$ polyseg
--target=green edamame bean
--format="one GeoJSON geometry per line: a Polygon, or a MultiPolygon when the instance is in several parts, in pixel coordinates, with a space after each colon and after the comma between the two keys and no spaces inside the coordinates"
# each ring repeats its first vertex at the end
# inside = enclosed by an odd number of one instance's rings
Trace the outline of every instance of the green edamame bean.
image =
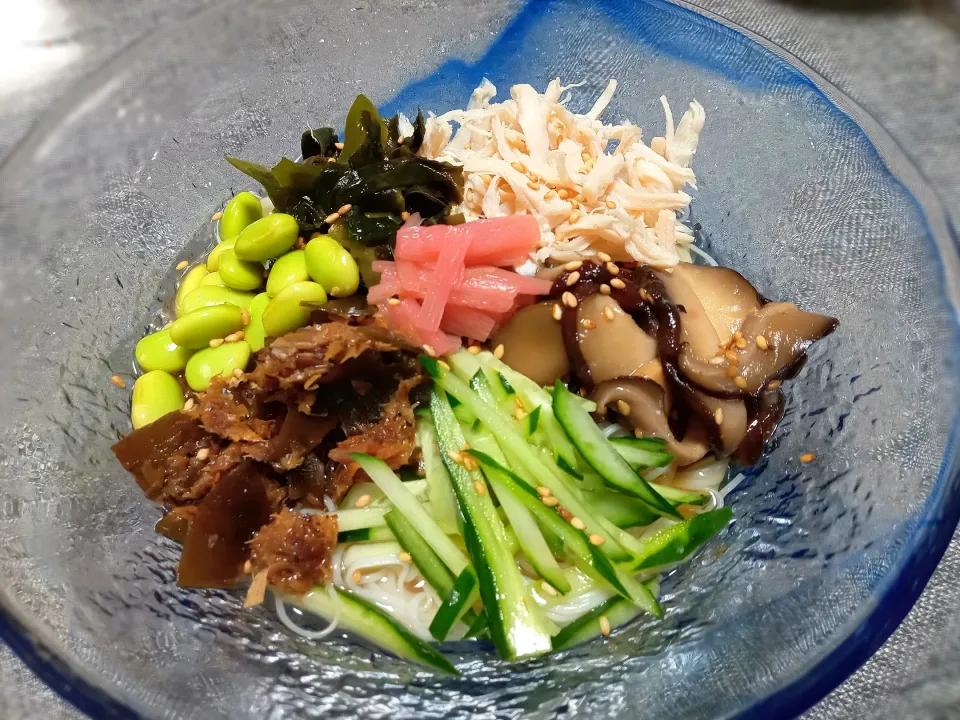
{"type": "Polygon", "coordinates": [[[250,303],[248,310],[250,314],[250,322],[244,330],[245,334],[244,339],[255,353],[264,347],[265,343],[266,335],[263,324],[263,314],[264,310],[271,299],[269,294],[265,292],[256,295],[250,303]]]}
{"type": "Polygon", "coordinates": [[[169,325],[159,331],[145,336],[137,344],[135,350],[135,358],[142,369],[147,372],[160,370],[170,373],[175,373],[183,370],[193,351],[177,344],[171,338],[169,325]]]}
{"type": "Polygon", "coordinates": [[[358,289],[360,279],[358,265],[348,251],[329,235],[320,235],[312,240],[306,245],[305,252],[306,265],[311,279],[322,286],[327,293],[335,297],[343,297],[351,295],[358,289]]]}
{"type": "Polygon", "coordinates": [[[227,287],[218,270],[207,274],[200,283],[201,286],[209,285],[212,286],[227,287]]]}
{"type": "Polygon", "coordinates": [[[305,251],[301,250],[294,250],[278,258],[272,267],[267,279],[266,290],[267,294],[272,297],[277,295],[283,288],[293,283],[309,280],[310,276],[307,270],[305,251]]]}
{"type": "Polygon", "coordinates": [[[226,250],[221,256],[218,271],[226,286],[236,290],[247,291],[255,290],[261,287],[263,283],[263,267],[261,263],[242,260],[236,256],[235,248],[226,250]]]}
{"type": "Polygon", "coordinates": [[[243,260],[263,262],[270,259],[278,257],[288,251],[296,244],[299,231],[297,222],[292,216],[282,213],[274,213],[253,223],[244,229],[237,238],[235,249],[238,257],[243,260]]]}
{"type": "Polygon", "coordinates": [[[178,317],[181,313],[181,308],[182,302],[185,296],[197,288],[209,273],[208,269],[203,265],[199,265],[188,271],[182,278],[176,292],[175,301],[175,310],[178,317]]]}
{"type": "Polygon", "coordinates": [[[255,295],[251,293],[240,292],[230,288],[211,285],[202,285],[191,292],[183,298],[181,305],[181,316],[203,307],[218,305],[228,303],[246,309],[255,295]]]}
{"type": "Polygon", "coordinates": [[[185,376],[190,387],[197,392],[207,389],[213,378],[217,376],[226,377],[232,376],[234,369],[245,369],[249,361],[251,349],[248,343],[244,341],[239,341],[201,350],[195,353],[190,359],[185,369],[185,376]]]}
{"type": "Polygon", "coordinates": [[[323,287],[316,283],[307,281],[290,284],[279,292],[269,303],[263,311],[263,327],[267,336],[277,337],[302,327],[308,323],[312,308],[302,306],[301,302],[308,301],[324,303],[328,300],[323,287]]]}
{"type": "Polygon", "coordinates": [[[169,332],[170,338],[179,346],[198,350],[209,346],[211,340],[225,337],[243,328],[243,311],[240,307],[230,304],[222,304],[200,308],[179,318],[170,325],[169,332]]]}
{"type": "Polygon", "coordinates": [[[245,228],[262,217],[263,213],[260,199],[256,196],[249,192],[240,192],[225,205],[219,224],[219,237],[223,240],[236,237],[245,228]]]}
{"type": "Polygon", "coordinates": [[[134,429],[138,429],[153,422],[168,413],[182,409],[184,404],[183,391],[177,380],[169,373],[162,370],[154,370],[139,377],[135,382],[132,395],[131,418],[134,429]]]}
{"type": "Polygon", "coordinates": [[[221,258],[225,251],[231,249],[235,246],[237,238],[235,237],[220,242],[209,254],[206,261],[206,266],[209,272],[213,272],[218,271],[221,258]]]}

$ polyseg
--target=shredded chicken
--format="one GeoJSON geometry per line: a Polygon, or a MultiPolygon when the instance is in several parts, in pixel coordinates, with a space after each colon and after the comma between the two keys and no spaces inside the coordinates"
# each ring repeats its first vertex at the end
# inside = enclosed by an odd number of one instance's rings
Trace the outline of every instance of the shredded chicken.
{"type": "Polygon", "coordinates": [[[490,103],[497,90],[487,79],[474,91],[466,109],[429,117],[420,155],[463,165],[466,191],[461,210],[467,219],[533,213],[541,228],[540,248],[530,256],[537,266],[588,257],[602,251],[618,260],[643,262],[658,267],[675,266],[686,253],[684,246],[692,241],[692,232],[677,217],[692,200],[681,188],[697,186],[690,166],[704,122],[704,108],[694,100],[675,127],[667,98],[661,97],[666,116],[665,134],[644,145],[641,128],[630,123],[606,125],[598,119],[613,97],[617,83],[612,79],[586,115],[568,111],[566,91],[576,86],[563,86],[555,78],[542,94],[526,83],[511,87],[510,98],[500,103],[490,103]]]}

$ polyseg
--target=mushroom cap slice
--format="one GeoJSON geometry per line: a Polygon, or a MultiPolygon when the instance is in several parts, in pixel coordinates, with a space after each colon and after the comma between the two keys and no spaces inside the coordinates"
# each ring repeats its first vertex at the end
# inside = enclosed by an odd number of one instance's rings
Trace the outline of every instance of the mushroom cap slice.
{"type": "Polygon", "coordinates": [[[492,346],[504,345],[503,362],[513,369],[543,386],[550,385],[570,372],[570,365],[565,348],[560,324],[552,318],[553,302],[542,302],[522,308],[496,333],[492,340],[492,346]]]}
{"type": "Polygon", "coordinates": [[[636,375],[644,365],[657,358],[657,340],[645,333],[614,298],[600,294],[585,297],[578,306],[578,344],[583,358],[589,367],[592,381],[598,383],[617,377],[636,375]]]}
{"type": "Polygon", "coordinates": [[[669,275],[674,284],[680,281],[686,282],[699,299],[703,310],[719,337],[720,344],[726,344],[751,312],[760,309],[766,302],[749,281],[733,269],[722,267],[706,266],[689,263],[679,263],[669,275]]]}

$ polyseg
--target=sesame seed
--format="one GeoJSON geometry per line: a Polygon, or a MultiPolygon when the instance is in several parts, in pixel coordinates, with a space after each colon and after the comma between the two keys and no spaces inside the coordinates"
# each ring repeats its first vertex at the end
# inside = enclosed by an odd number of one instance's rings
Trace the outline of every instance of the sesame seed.
{"type": "Polygon", "coordinates": [[[189,263],[187,260],[181,260],[176,266],[176,270],[181,271],[188,267],[189,263]]]}
{"type": "Polygon", "coordinates": [[[610,621],[606,615],[602,615],[599,619],[599,623],[601,634],[608,637],[611,631],[610,621]]]}
{"type": "Polygon", "coordinates": [[[725,357],[727,361],[733,365],[737,365],[739,362],[739,358],[736,352],[729,350],[724,353],[724,357],[725,357]]]}
{"type": "Polygon", "coordinates": [[[511,167],[517,171],[521,173],[525,173],[526,169],[525,165],[521,162],[517,161],[511,162],[511,167]]]}
{"type": "Polygon", "coordinates": [[[505,349],[503,344],[499,344],[494,350],[493,353],[494,357],[499,360],[504,356],[505,349]]]}
{"type": "Polygon", "coordinates": [[[738,330],[734,332],[734,338],[738,340],[743,338],[742,332],[738,330]]]}
{"type": "Polygon", "coordinates": [[[581,158],[583,162],[587,162],[591,157],[591,156],[588,152],[584,151],[581,154],[581,158]]]}
{"type": "Polygon", "coordinates": [[[604,283],[600,285],[599,290],[602,295],[607,295],[607,296],[611,294],[611,289],[609,284],[604,283]]]}
{"type": "Polygon", "coordinates": [[[387,300],[388,305],[395,306],[401,304],[400,298],[392,297],[387,300]]]}
{"type": "Polygon", "coordinates": [[[422,346],[423,351],[431,358],[436,358],[437,354],[434,348],[430,345],[427,344],[422,346]]]}
{"type": "Polygon", "coordinates": [[[762,350],[767,350],[769,346],[766,339],[763,335],[756,335],[755,342],[758,348],[762,350]]]}
{"type": "Polygon", "coordinates": [[[224,338],[216,338],[209,341],[209,347],[218,347],[224,344],[224,338]]]}
{"type": "Polygon", "coordinates": [[[358,498],[355,504],[355,507],[360,508],[366,507],[372,503],[372,497],[368,494],[364,494],[358,498]]]}
{"type": "Polygon", "coordinates": [[[721,425],[723,421],[723,413],[722,408],[718,407],[715,411],[714,416],[715,421],[717,425],[721,425]]]}
{"type": "Polygon", "coordinates": [[[559,500],[554,496],[550,495],[551,496],[546,496],[542,498],[542,502],[546,505],[551,507],[555,507],[559,504],[559,500]]]}
{"type": "Polygon", "coordinates": [[[564,266],[564,269],[568,271],[575,271],[580,269],[584,262],[580,260],[568,261],[564,266]]]}
{"type": "Polygon", "coordinates": [[[615,317],[614,309],[609,305],[604,307],[602,312],[604,319],[609,322],[613,321],[615,317]]]}
{"type": "Polygon", "coordinates": [[[335,145],[336,149],[341,150],[343,150],[344,146],[344,143],[342,142],[336,142],[335,145]]]}
{"type": "Polygon", "coordinates": [[[736,340],[735,344],[738,349],[742,349],[746,348],[748,343],[747,343],[746,339],[742,338],[740,338],[736,340]]]}
{"type": "Polygon", "coordinates": [[[481,496],[486,495],[487,490],[486,486],[482,480],[476,479],[474,483],[475,490],[477,494],[481,496]]]}
{"type": "Polygon", "coordinates": [[[461,453],[457,451],[451,450],[447,452],[447,456],[453,461],[458,464],[463,464],[463,457],[461,453]]]}
{"type": "Polygon", "coordinates": [[[183,410],[186,411],[192,410],[195,405],[195,400],[192,398],[188,398],[184,404],[183,410]]]}
{"type": "Polygon", "coordinates": [[[582,325],[584,329],[590,330],[595,328],[596,326],[593,320],[588,318],[583,320],[582,325]]]}
{"type": "Polygon", "coordinates": [[[580,218],[580,212],[577,210],[573,210],[571,213],[569,220],[570,223],[576,223],[580,218]]]}
{"type": "Polygon", "coordinates": [[[598,546],[604,544],[605,538],[598,534],[593,534],[589,536],[589,540],[592,545],[598,546]]]}
{"type": "Polygon", "coordinates": [[[550,200],[556,197],[557,197],[558,193],[554,190],[550,190],[545,194],[544,199],[546,200],[550,200]]]}
{"type": "Polygon", "coordinates": [[[747,388],[747,382],[743,375],[739,375],[734,378],[736,386],[742,389],[747,388]]]}
{"type": "Polygon", "coordinates": [[[438,364],[445,370],[449,372],[451,369],[448,363],[447,364],[444,360],[440,359],[439,361],[438,359],[438,364]]]}
{"type": "Polygon", "coordinates": [[[222,211],[218,211],[212,215],[212,221],[216,221],[221,219],[223,215],[222,211]]]}
{"type": "Polygon", "coordinates": [[[616,405],[619,412],[623,415],[630,415],[631,408],[628,403],[621,399],[617,401],[616,405]]]}
{"type": "Polygon", "coordinates": [[[737,376],[738,372],[737,367],[732,364],[727,367],[726,372],[726,376],[732,378],[737,376]]]}
{"type": "Polygon", "coordinates": [[[611,262],[612,259],[610,255],[601,251],[597,253],[597,259],[604,263],[611,262]]]}
{"type": "Polygon", "coordinates": [[[579,271],[574,271],[567,277],[566,284],[569,287],[575,285],[579,281],[581,276],[579,271]]]}
{"type": "Polygon", "coordinates": [[[249,325],[251,321],[251,315],[248,309],[242,309],[241,313],[242,323],[245,326],[249,325]]]}
{"type": "Polygon", "coordinates": [[[607,200],[605,204],[607,208],[611,209],[615,209],[616,207],[616,203],[611,200],[607,200]]]}
{"type": "Polygon", "coordinates": [[[126,388],[126,383],[123,378],[118,375],[113,375],[110,379],[112,384],[119,388],[124,389],[126,388]]]}
{"type": "Polygon", "coordinates": [[[562,317],[562,308],[558,303],[553,305],[552,316],[555,321],[560,321],[562,317]]]}
{"type": "Polygon", "coordinates": [[[569,194],[568,190],[564,188],[565,189],[560,189],[558,192],[559,198],[563,200],[567,200],[569,198],[569,194]]]}
{"type": "Polygon", "coordinates": [[[205,447],[198,450],[196,454],[196,458],[200,461],[206,461],[210,454],[210,449],[205,447]]]}
{"type": "Polygon", "coordinates": [[[573,517],[570,522],[571,525],[577,529],[582,530],[586,529],[586,523],[578,517],[573,517]]]}
{"type": "Polygon", "coordinates": [[[611,280],[610,284],[613,288],[622,289],[626,287],[624,281],[618,278],[615,278],[611,280]]]}
{"type": "Polygon", "coordinates": [[[715,356],[715,357],[709,359],[710,364],[717,365],[723,364],[723,363],[725,359],[723,356],[715,356]]]}
{"type": "Polygon", "coordinates": [[[562,294],[561,299],[564,305],[571,308],[576,308],[578,304],[576,297],[570,291],[566,291],[562,294]]]}
{"type": "Polygon", "coordinates": [[[577,198],[571,198],[569,201],[570,204],[572,209],[576,209],[579,208],[579,202],[577,198]]]}
{"type": "Polygon", "coordinates": [[[551,585],[545,581],[541,581],[541,587],[544,593],[551,596],[557,596],[558,594],[557,590],[551,585]]]}
{"type": "Polygon", "coordinates": [[[408,563],[412,561],[412,557],[409,553],[405,552],[398,553],[398,558],[401,562],[408,563]]]}
{"type": "Polygon", "coordinates": [[[619,274],[620,270],[612,261],[606,263],[606,268],[609,273],[614,276],[619,274]]]}
{"type": "Polygon", "coordinates": [[[781,385],[781,381],[779,380],[773,380],[767,385],[767,389],[771,390],[778,390],[781,385]]]}
{"type": "Polygon", "coordinates": [[[474,471],[478,469],[479,465],[476,459],[469,455],[465,455],[464,458],[464,467],[469,471],[474,471]]]}
{"type": "Polygon", "coordinates": [[[548,497],[552,495],[552,491],[548,488],[544,486],[538,486],[536,489],[537,493],[542,497],[548,497]]]}
{"type": "Polygon", "coordinates": [[[337,210],[337,214],[342,216],[350,212],[352,208],[352,204],[347,203],[342,206],[337,210]]]}
{"type": "Polygon", "coordinates": [[[410,215],[411,214],[407,211],[403,211],[401,214],[401,219],[405,221],[409,219],[410,215]]]}
{"type": "Polygon", "coordinates": [[[363,577],[361,572],[360,570],[356,570],[353,574],[352,578],[355,583],[359,583],[361,582],[363,577]]]}
{"type": "Polygon", "coordinates": [[[524,405],[523,401],[519,396],[515,396],[515,406],[521,409],[524,409],[524,405]]]}
{"type": "Polygon", "coordinates": [[[517,421],[520,421],[524,419],[525,415],[522,409],[518,408],[516,408],[514,412],[514,416],[517,421]]]}
{"type": "Polygon", "coordinates": [[[339,213],[335,212],[327,216],[324,221],[327,224],[332,224],[336,222],[340,217],[339,213]]]}
{"type": "Polygon", "coordinates": [[[476,355],[480,353],[482,348],[478,345],[471,345],[466,349],[472,354],[476,355]]]}
{"type": "Polygon", "coordinates": [[[813,453],[805,453],[799,457],[801,462],[806,463],[812,462],[816,459],[816,455],[813,453]]]}
{"type": "Polygon", "coordinates": [[[242,369],[238,368],[234,368],[233,373],[232,373],[235,378],[241,378],[244,374],[242,369]]]}
{"type": "Polygon", "coordinates": [[[535,191],[540,189],[540,185],[537,183],[532,181],[528,181],[527,186],[531,190],[535,191]]]}

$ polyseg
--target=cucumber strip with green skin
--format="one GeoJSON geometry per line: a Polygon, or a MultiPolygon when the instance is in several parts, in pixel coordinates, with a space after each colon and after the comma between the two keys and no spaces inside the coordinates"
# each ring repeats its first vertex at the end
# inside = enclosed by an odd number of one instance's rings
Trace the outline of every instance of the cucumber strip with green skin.
{"type": "MultiPolygon", "coordinates": [[[[479,472],[469,471],[447,454],[461,452],[466,440],[442,389],[435,384],[431,392],[431,405],[443,460],[450,475],[463,519],[465,541],[476,572],[493,642],[501,656],[510,661],[547,653],[551,647],[550,636],[540,618],[541,611],[534,603],[524,582],[511,550],[505,547],[501,539],[506,534],[489,493],[478,494],[476,482],[485,482],[479,472]]],[[[439,369],[435,361],[432,367],[439,369]]]]}
{"type": "Polygon", "coordinates": [[[498,371],[497,374],[497,378],[507,395],[514,395],[516,392],[512,385],[503,373],[498,371]]]}
{"type": "MultiPolygon", "coordinates": [[[[430,625],[429,630],[432,636],[439,642],[443,642],[456,622],[468,612],[470,607],[479,597],[476,577],[471,568],[463,571],[453,583],[451,588],[443,597],[442,603],[430,625]]],[[[470,621],[474,620],[471,616],[470,621]]]]}
{"type": "Polygon", "coordinates": [[[605,437],[590,415],[574,400],[575,396],[558,379],[554,388],[554,411],[558,421],[574,445],[587,462],[601,477],[609,485],[638,498],[647,503],[654,512],[664,517],[681,518],[676,509],[635,472],[605,437]]]}
{"type": "Polygon", "coordinates": [[[336,514],[338,519],[338,531],[342,532],[379,527],[384,527],[386,523],[383,518],[390,508],[386,507],[368,507],[364,508],[350,508],[343,510],[338,510],[336,514]]]}
{"type": "MultiPolygon", "coordinates": [[[[509,523],[517,536],[517,540],[527,560],[539,576],[545,580],[561,593],[570,592],[570,585],[534,517],[521,502],[510,493],[497,493],[497,497],[509,523]]],[[[469,436],[471,450],[475,449],[497,459],[501,463],[506,463],[493,437],[469,436]]]]}
{"type": "Polygon", "coordinates": [[[470,369],[478,365],[490,375],[502,377],[513,392],[521,398],[526,406],[541,407],[541,415],[539,421],[551,450],[558,462],[562,458],[567,468],[575,468],[578,464],[576,450],[556,421],[552,408],[552,398],[549,392],[525,376],[513,370],[489,352],[483,352],[476,356],[464,351],[459,351],[449,358],[451,365],[458,376],[468,382],[476,373],[470,369]]]}
{"type": "Polygon", "coordinates": [[[666,440],[661,438],[651,437],[638,438],[633,436],[628,435],[626,436],[615,436],[610,438],[611,442],[635,448],[648,450],[652,452],[663,452],[666,445],[666,440]]]}
{"type": "Polygon", "coordinates": [[[403,549],[410,555],[414,564],[429,584],[437,591],[438,595],[442,598],[448,594],[454,585],[455,577],[429,544],[423,538],[412,523],[400,512],[394,508],[385,517],[387,527],[391,530],[403,549]]]}
{"type": "Polygon", "coordinates": [[[524,471],[551,490],[561,505],[584,522],[589,530],[604,537],[603,552],[619,559],[625,559],[629,556],[624,550],[599,523],[580,498],[577,490],[571,487],[565,479],[540,458],[539,452],[530,447],[515,428],[510,420],[506,420],[499,410],[483,401],[464,381],[454,374],[443,370],[435,360],[426,356],[420,356],[421,365],[447,395],[452,394],[458,397],[462,403],[469,405],[477,417],[496,438],[501,448],[511,459],[511,463],[516,462],[522,465],[524,471]]]}
{"type": "Polygon", "coordinates": [[[539,424],[540,410],[539,406],[525,416],[521,422],[521,431],[528,440],[536,433],[539,424]]]}
{"type": "Polygon", "coordinates": [[[489,626],[487,616],[485,611],[481,611],[473,622],[469,626],[464,638],[478,637],[482,634],[487,631],[489,626]]]}
{"type": "Polygon", "coordinates": [[[707,491],[689,490],[681,489],[650,482],[651,487],[666,500],[675,505],[685,504],[694,505],[702,505],[711,500],[711,496],[707,491]]]}
{"type": "Polygon", "coordinates": [[[557,466],[565,472],[573,476],[579,480],[583,480],[584,476],[582,472],[575,467],[569,465],[566,459],[561,455],[557,455],[556,460],[557,466]]]}
{"type": "Polygon", "coordinates": [[[700,514],[664,529],[649,537],[641,539],[643,550],[637,554],[638,561],[633,567],[638,571],[672,564],[685,559],[714,536],[727,527],[733,516],[731,508],[725,507],[700,514]]]}
{"type": "Polygon", "coordinates": [[[453,574],[458,575],[471,564],[463,553],[450,539],[437,524],[430,515],[387,465],[380,459],[361,453],[350,453],[350,457],[361,467],[382,490],[395,507],[408,519],[453,574]]]}
{"type": "Polygon", "coordinates": [[[539,522],[561,538],[575,562],[586,573],[607,583],[634,604],[658,617],[662,617],[662,610],[647,588],[630,576],[618,570],[603,553],[597,550],[584,531],[579,530],[568,523],[553,509],[544,505],[537,491],[516,474],[499,463],[492,457],[472,448],[469,453],[477,459],[500,497],[509,494],[521,502],[539,522]]]}
{"type": "Polygon", "coordinates": [[[663,467],[671,463],[674,456],[660,449],[652,450],[647,447],[639,446],[632,441],[636,438],[614,438],[608,440],[624,460],[635,470],[653,467],[663,467]]]}
{"type": "Polygon", "coordinates": [[[388,527],[373,527],[339,532],[337,540],[338,544],[365,542],[383,542],[396,539],[393,533],[388,527]]]}
{"type": "Polygon", "coordinates": [[[604,518],[620,528],[626,528],[649,525],[659,517],[654,513],[639,499],[609,490],[599,490],[597,491],[584,491],[584,498],[587,503],[595,512],[598,518],[604,518]]]}
{"type": "Polygon", "coordinates": [[[336,589],[339,605],[330,596],[326,587],[317,586],[314,590],[300,597],[283,596],[285,600],[328,620],[339,615],[339,626],[400,658],[417,662],[445,673],[460,675],[455,667],[436,649],[411,633],[390,616],[370,602],[351,593],[336,589]]]}
{"type": "Polygon", "coordinates": [[[628,622],[638,615],[640,611],[636,606],[621,596],[615,596],[599,606],[581,616],[563,628],[553,639],[553,650],[558,651],[593,638],[602,634],[600,617],[606,617],[610,628],[614,628],[628,622]]]}
{"type": "Polygon", "coordinates": [[[420,417],[417,423],[416,437],[423,456],[423,463],[426,475],[427,492],[431,503],[432,513],[438,524],[447,534],[460,533],[458,512],[449,476],[440,456],[435,427],[431,417],[420,417]]]}
{"type": "MultiPolygon", "coordinates": [[[[363,482],[354,484],[338,506],[346,510],[355,508],[358,500],[365,495],[370,496],[370,503],[365,507],[389,507],[390,503],[377,485],[372,482],[363,482]]],[[[418,478],[414,480],[405,480],[403,485],[422,502],[428,501],[427,482],[424,478],[418,478]]]]}

